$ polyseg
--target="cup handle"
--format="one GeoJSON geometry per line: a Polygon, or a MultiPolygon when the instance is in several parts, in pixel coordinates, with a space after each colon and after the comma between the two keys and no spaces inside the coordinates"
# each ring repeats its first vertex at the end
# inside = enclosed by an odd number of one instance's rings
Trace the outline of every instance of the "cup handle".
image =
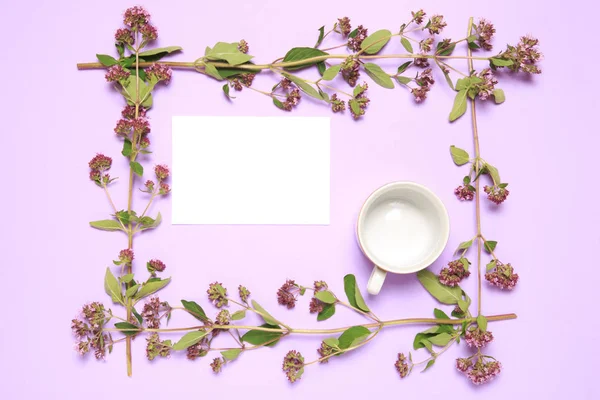
{"type": "Polygon", "coordinates": [[[376,266],[374,266],[373,270],[368,282],[367,286],[367,290],[369,294],[373,295],[377,295],[380,291],[385,280],[387,273],[386,271],[376,266]]]}

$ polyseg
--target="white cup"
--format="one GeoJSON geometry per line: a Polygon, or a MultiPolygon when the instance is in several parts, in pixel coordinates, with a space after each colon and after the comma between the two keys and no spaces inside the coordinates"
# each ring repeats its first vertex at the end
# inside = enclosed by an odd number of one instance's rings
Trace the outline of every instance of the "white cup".
{"type": "Polygon", "coordinates": [[[367,258],[375,265],[366,289],[374,296],[379,293],[388,272],[403,274],[416,272],[429,266],[439,257],[447,243],[449,235],[449,219],[447,211],[441,200],[428,188],[413,182],[394,182],[385,185],[376,190],[367,198],[360,211],[357,223],[357,237],[360,248],[367,258]]]}

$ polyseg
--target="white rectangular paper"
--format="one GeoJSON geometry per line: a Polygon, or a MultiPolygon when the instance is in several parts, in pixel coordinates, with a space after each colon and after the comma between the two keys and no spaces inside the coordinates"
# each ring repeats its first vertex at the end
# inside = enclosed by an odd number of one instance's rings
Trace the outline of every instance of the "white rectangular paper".
{"type": "Polygon", "coordinates": [[[218,117],[174,116],[172,122],[173,158],[172,205],[172,224],[303,224],[328,225],[330,205],[330,119],[318,117],[218,117]]]}

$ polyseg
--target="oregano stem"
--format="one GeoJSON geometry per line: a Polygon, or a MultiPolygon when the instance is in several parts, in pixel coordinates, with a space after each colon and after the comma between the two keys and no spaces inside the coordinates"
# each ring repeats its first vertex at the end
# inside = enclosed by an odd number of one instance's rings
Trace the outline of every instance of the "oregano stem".
{"type": "MultiPolygon", "coordinates": [[[[477,271],[478,293],[478,315],[481,315],[481,309],[482,297],[481,293],[482,285],[481,266],[482,246],[482,242],[480,239],[482,234],[481,229],[481,217],[480,194],[480,186],[479,179],[476,179],[475,184],[476,221],[477,235],[477,271]]],[[[473,135],[475,155],[476,160],[480,158],[480,149],[476,113],[476,103],[474,98],[470,99],[471,107],[471,115],[473,135]]],[[[469,76],[473,70],[473,61],[471,57],[472,51],[470,47],[467,47],[467,54],[469,58],[467,59],[469,76]]],[[[469,27],[468,25],[467,37],[471,36],[473,21],[473,17],[469,17],[469,27]]],[[[480,167],[478,162],[475,162],[475,176],[478,176],[480,167]]]]}

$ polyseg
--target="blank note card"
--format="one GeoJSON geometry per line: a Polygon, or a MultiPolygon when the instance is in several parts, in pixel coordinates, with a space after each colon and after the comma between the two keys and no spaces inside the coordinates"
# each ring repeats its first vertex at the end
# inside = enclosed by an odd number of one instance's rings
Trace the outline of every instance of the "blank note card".
{"type": "Polygon", "coordinates": [[[173,157],[172,204],[172,224],[304,224],[329,225],[330,193],[330,118],[296,117],[213,117],[175,116],[172,121],[173,157]]]}

